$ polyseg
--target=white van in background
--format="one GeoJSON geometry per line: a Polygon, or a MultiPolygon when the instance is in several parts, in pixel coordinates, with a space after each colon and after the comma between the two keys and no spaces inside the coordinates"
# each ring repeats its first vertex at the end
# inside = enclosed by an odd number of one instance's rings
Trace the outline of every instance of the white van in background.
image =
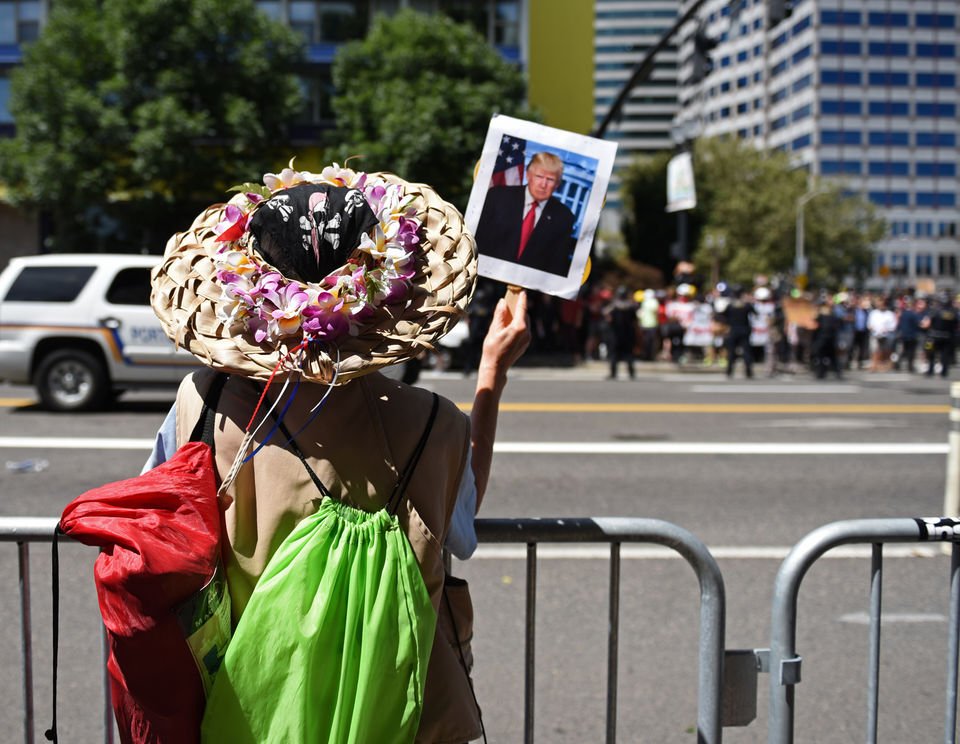
{"type": "Polygon", "coordinates": [[[53,254],[13,258],[0,276],[0,379],[16,384],[33,384],[44,407],[58,411],[83,411],[103,408],[125,389],[175,386],[186,373],[200,364],[192,355],[177,348],[166,336],[150,306],[150,270],[160,262],[161,256],[105,254],[53,254]]]}

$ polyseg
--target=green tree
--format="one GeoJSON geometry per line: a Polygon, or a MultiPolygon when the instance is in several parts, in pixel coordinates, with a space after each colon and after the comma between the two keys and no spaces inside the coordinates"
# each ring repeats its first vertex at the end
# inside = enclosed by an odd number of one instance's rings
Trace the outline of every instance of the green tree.
{"type": "Polygon", "coordinates": [[[816,286],[837,287],[849,277],[858,278],[868,273],[871,257],[870,245],[884,235],[885,226],[870,203],[860,196],[847,191],[842,183],[827,181],[811,185],[806,171],[795,167],[786,153],[778,151],[762,151],[742,140],[724,137],[702,139],[697,142],[694,161],[698,200],[697,208],[703,227],[694,260],[699,266],[708,267],[716,260],[722,277],[747,284],[758,274],[793,274],[796,253],[797,202],[809,191],[824,192],[806,203],[804,252],[809,264],[809,281],[816,286]],[[708,236],[714,236],[714,245],[709,244],[708,236]]]}
{"type": "MultiPolygon", "coordinates": [[[[796,168],[787,154],[778,151],[764,152],[739,139],[719,137],[698,139],[694,148],[694,175],[698,204],[689,214],[689,232],[694,262],[703,278],[715,274],[727,280],[747,284],[758,274],[791,276],[796,260],[797,201],[811,190],[806,171],[796,168]]],[[[842,183],[824,181],[811,187],[817,195],[806,202],[804,252],[808,261],[810,282],[820,286],[838,286],[848,278],[860,278],[868,274],[871,258],[870,245],[881,238],[886,228],[869,201],[847,191],[842,183]]],[[[624,233],[633,259],[661,267],[669,261],[669,245],[676,240],[676,216],[664,212],[666,201],[666,166],[672,154],[667,152],[635,161],[622,179],[625,204],[624,233]]]]}
{"type": "Polygon", "coordinates": [[[50,214],[54,229],[52,249],[161,250],[166,236],[184,227],[201,206],[223,196],[226,187],[255,178],[289,158],[288,128],[303,106],[302,94],[294,72],[303,54],[297,34],[260,14],[250,0],[61,0],[55,4],[40,38],[25,49],[24,64],[12,73],[10,106],[16,126],[16,136],[0,144],[0,174],[17,206],[50,214]]]}
{"type": "Polygon", "coordinates": [[[474,167],[480,155],[491,116],[496,113],[530,119],[534,116],[525,106],[525,83],[518,68],[504,60],[478,33],[439,14],[427,16],[410,10],[376,18],[366,39],[342,46],[334,61],[333,80],[336,93],[332,101],[337,123],[335,154],[340,161],[351,155],[363,156],[356,166],[366,171],[389,170],[411,180],[429,183],[445,198],[463,209],[472,186],[474,167]]]}
{"type": "MultiPolygon", "coordinates": [[[[674,154],[668,150],[650,155],[639,156],[628,166],[623,175],[621,191],[624,203],[622,230],[630,258],[640,263],[655,267],[665,276],[670,276],[676,259],[671,255],[671,247],[677,241],[678,215],[666,212],[667,194],[667,164],[674,154]]],[[[688,234],[697,232],[695,220],[690,220],[688,215],[688,234]]]]}

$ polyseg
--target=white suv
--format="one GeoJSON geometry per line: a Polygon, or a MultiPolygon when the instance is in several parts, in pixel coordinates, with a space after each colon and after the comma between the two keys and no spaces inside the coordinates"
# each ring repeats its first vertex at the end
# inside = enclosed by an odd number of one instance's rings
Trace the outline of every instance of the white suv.
{"type": "Polygon", "coordinates": [[[192,368],[200,364],[192,355],[178,348],[166,337],[149,304],[151,269],[161,261],[159,256],[103,254],[60,254],[13,258],[0,276],[0,380],[35,386],[45,407],[59,411],[75,411],[102,408],[124,389],[174,385],[192,368]]]}

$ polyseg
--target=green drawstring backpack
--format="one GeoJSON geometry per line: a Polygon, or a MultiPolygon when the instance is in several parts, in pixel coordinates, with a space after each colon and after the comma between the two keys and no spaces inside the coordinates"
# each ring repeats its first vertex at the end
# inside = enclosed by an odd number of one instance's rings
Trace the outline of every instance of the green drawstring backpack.
{"type": "Polygon", "coordinates": [[[236,628],[206,705],[202,726],[202,741],[214,744],[299,744],[401,744],[415,740],[423,704],[423,691],[437,618],[410,543],[396,515],[407,485],[424,448],[437,413],[438,399],[435,394],[429,419],[412,457],[383,508],[373,514],[336,501],[311,469],[293,439],[287,434],[295,454],[300,458],[323,496],[318,512],[302,520],[280,546],[265,569],[236,628]]]}

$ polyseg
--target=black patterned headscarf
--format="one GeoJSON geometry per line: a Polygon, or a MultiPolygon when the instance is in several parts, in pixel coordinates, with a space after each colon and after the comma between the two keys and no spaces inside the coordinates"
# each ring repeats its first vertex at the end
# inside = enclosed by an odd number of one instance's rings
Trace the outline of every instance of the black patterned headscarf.
{"type": "Polygon", "coordinates": [[[368,233],[378,222],[363,193],[356,189],[326,184],[303,183],[277,193],[261,204],[251,218],[249,224],[253,247],[272,265],[288,278],[315,283],[345,264],[364,234],[368,233]]]}

